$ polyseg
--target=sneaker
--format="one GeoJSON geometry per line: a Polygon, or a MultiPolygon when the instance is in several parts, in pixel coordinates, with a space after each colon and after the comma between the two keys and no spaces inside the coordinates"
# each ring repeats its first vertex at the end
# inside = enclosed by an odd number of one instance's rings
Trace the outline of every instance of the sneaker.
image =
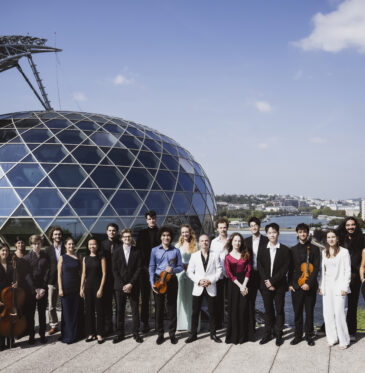
{"type": "Polygon", "coordinates": [[[356,342],[357,338],[356,339],[356,334],[352,334],[351,336],[350,334],[350,342],[356,342]]]}

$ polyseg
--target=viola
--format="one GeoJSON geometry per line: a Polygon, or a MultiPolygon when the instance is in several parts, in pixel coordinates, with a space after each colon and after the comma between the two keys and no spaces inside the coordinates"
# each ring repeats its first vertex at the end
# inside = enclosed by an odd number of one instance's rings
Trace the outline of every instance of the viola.
{"type": "MultiPolygon", "coordinates": [[[[165,294],[167,290],[167,282],[169,282],[172,276],[172,274],[165,271],[161,271],[159,279],[154,283],[155,290],[160,294],[165,294]]],[[[174,257],[169,263],[170,267],[176,260],[174,257]]]]}
{"type": "MultiPolygon", "coordinates": [[[[4,337],[10,337],[11,344],[13,338],[19,336],[23,334],[26,328],[26,317],[19,312],[24,304],[25,300],[25,294],[24,290],[18,287],[9,286],[3,289],[1,293],[1,300],[4,305],[4,309],[0,315],[0,335],[4,337]]],[[[12,259],[13,275],[13,284],[17,283],[16,265],[15,254],[12,259]]]]}
{"type": "Polygon", "coordinates": [[[310,245],[308,245],[307,248],[307,257],[306,262],[304,262],[302,263],[300,268],[302,273],[298,280],[298,284],[300,287],[305,284],[308,279],[313,271],[313,267],[312,263],[309,263],[310,245]]]}

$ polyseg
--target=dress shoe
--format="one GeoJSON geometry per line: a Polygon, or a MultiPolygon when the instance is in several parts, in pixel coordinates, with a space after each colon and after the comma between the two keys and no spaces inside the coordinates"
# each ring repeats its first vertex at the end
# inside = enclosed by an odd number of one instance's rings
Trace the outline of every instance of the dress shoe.
{"type": "Polygon", "coordinates": [[[277,346],[281,346],[284,342],[282,337],[280,336],[276,338],[276,342],[275,342],[277,346]]]}
{"type": "Polygon", "coordinates": [[[46,336],[40,336],[40,342],[41,344],[45,344],[47,341],[47,340],[46,336]]]}
{"type": "Polygon", "coordinates": [[[259,344],[263,345],[264,344],[268,343],[271,339],[271,337],[269,336],[265,336],[260,340],[259,344]]]}
{"type": "Polygon", "coordinates": [[[161,345],[165,340],[164,336],[163,335],[159,335],[156,341],[156,344],[161,345]]]}
{"type": "Polygon", "coordinates": [[[210,339],[217,343],[222,343],[222,341],[216,334],[212,334],[210,337],[210,339]]]}
{"type": "Polygon", "coordinates": [[[178,342],[178,340],[175,335],[171,335],[170,338],[171,343],[173,344],[177,344],[178,342]]]}
{"type": "Polygon", "coordinates": [[[90,336],[92,337],[88,337],[85,341],[86,342],[90,342],[96,339],[96,336],[90,336]]]}
{"type": "Polygon", "coordinates": [[[315,344],[314,340],[312,339],[314,338],[307,338],[306,340],[308,345],[310,346],[314,346],[315,344]]]}
{"type": "Polygon", "coordinates": [[[302,341],[302,338],[295,337],[290,343],[292,345],[296,345],[302,341]]]}
{"type": "Polygon", "coordinates": [[[150,330],[151,329],[148,323],[144,323],[143,325],[142,332],[144,333],[148,333],[150,330]]]}
{"type": "Polygon", "coordinates": [[[138,333],[133,335],[133,339],[138,343],[142,343],[143,341],[143,339],[138,333]]]}
{"type": "Polygon", "coordinates": [[[116,336],[113,340],[113,344],[119,343],[120,342],[125,339],[124,335],[120,335],[116,336]]]}
{"type": "Polygon", "coordinates": [[[98,339],[97,342],[98,344],[102,344],[106,341],[103,339],[98,339]]]}
{"type": "Polygon", "coordinates": [[[185,341],[185,343],[191,343],[197,340],[197,336],[195,335],[190,335],[185,341]]]}
{"type": "Polygon", "coordinates": [[[29,337],[28,344],[30,345],[34,345],[35,343],[35,338],[33,337],[29,337]]]}
{"type": "Polygon", "coordinates": [[[58,332],[58,328],[56,326],[55,328],[51,328],[48,332],[49,337],[50,336],[58,332]]]}

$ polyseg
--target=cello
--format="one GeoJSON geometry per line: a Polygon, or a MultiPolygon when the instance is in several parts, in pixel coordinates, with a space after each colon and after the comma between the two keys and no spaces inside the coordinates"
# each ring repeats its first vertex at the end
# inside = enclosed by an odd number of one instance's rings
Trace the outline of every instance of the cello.
{"type": "Polygon", "coordinates": [[[13,339],[23,334],[26,328],[26,319],[24,315],[21,315],[20,311],[25,301],[25,294],[24,290],[18,287],[13,287],[17,282],[16,263],[15,254],[12,259],[13,275],[13,281],[12,285],[3,289],[0,296],[1,301],[4,305],[4,309],[0,315],[0,334],[1,336],[10,338],[10,348],[12,347],[13,339]]]}

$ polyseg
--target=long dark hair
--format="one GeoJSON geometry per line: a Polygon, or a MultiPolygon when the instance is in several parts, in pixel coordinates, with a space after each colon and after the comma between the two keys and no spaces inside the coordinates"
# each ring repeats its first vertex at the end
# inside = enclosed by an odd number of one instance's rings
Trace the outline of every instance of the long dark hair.
{"type": "MultiPolygon", "coordinates": [[[[340,244],[343,245],[346,239],[349,235],[346,229],[346,224],[349,220],[353,220],[355,223],[355,230],[352,236],[352,241],[355,246],[357,246],[356,244],[358,240],[362,240],[362,230],[356,218],[352,217],[346,217],[337,228],[337,235],[339,239],[340,244]]],[[[362,243],[362,242],[363,241],[359,242],[362,243]]]]}
{"type": "Polygon", "coordinates": [[[249,252],[245,244],[243,236],[240,233],[236,232],[229,237],[229,238],[225,246],[229,253],[233,250],[232,242],[235,237],[238,236],[240,237],[241,241],[241,245],[239,249],[239,251],[241,254],[241,258],[244,260],[249,260],[250,256],[249,252]]]}

